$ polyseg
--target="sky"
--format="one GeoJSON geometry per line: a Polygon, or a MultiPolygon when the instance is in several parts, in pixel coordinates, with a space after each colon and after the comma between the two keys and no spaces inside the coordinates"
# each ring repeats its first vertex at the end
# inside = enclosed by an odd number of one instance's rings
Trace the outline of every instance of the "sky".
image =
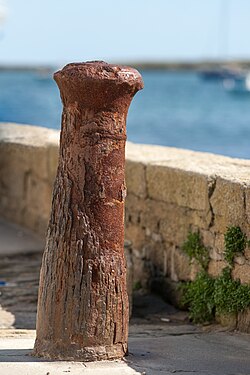
{"type": "Polygon", "coordinates": [[[0,64],[61,64],[71,61],[104,60],[111,62],[135,62],[190,61],[232,59],[250,59],[250,45],[249,41],[250,29],[250,0],[116,0],[0,0],[0,64]],[[4,3],[7,10],[5,22],[2,22],[1,9],[4,3]]]}

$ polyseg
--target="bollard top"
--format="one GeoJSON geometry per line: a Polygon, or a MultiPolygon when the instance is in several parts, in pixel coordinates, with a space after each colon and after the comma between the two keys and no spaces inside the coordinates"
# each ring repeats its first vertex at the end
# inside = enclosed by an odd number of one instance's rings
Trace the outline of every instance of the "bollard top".
{"type": "Polygon", "coordinates": [[[74,63],[70,63],[65,66],[62,70],[57,71],[54,75],[55,80],[66,78],[70,79],[79,78],[83,80],[96,80],[101,81],[103,80],[114,81],[118,84],[124,83],[134,87],[137,91],[142,89],[144,86],[142,78],[140,74],[137,70],[132,67],[112,64],[109,64],[103,61],[86,61],[88,62],[74,63]]]}
{"type": "Polygon", "coordinates": [[[67,64],[63,69],[58,71],[54,74],[54,78],[60,90],[62,101],[65,106],[75,103],[84,107],[98,110],[106,108],[113,108],[113,111],[123,107],[127,108],[133,96],[144,87],[142,78],[140,74],[136,69],[126,66],[110,64],[103,61],[88,61],[90,62],[74,63],[67,64]]]}

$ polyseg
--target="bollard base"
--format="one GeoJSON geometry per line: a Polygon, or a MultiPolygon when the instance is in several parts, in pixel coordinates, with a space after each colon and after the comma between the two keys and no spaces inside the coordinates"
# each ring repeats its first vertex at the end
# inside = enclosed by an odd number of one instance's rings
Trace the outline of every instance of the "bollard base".
{"type": "Polygon", "coordinates": [[[44,341],[40,342],[36,342],[32,355],[37,357],[41,357],[45,359],[53,360],[76,361],[89,362],[94,361],[107,360],[120,359],[124,357],[127,353],[127,344],[118,343],[110,346],[104,346],[81,347],[73,343],[67,345],[64,343],[51,343],[51,341],[44,341]]]}

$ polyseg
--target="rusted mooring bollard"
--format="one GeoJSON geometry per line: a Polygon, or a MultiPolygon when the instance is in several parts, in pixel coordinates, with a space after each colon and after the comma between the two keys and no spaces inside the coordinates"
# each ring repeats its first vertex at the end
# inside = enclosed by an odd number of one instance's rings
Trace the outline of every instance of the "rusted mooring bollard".
{"type": "Polygon", "coordinates": [[[128,300],[126,288],[126,269],[124,255],[124,201],[126,190],[124,181],[126,126],[126,116],[131,101],[136,92],[144,87],[140,74],[132,68],[107,64],[102,62],[67,64],[61,71],[55,73],[54,77],[59,87],[63,104],[62,124],[59,163],[54,189],[51,216],[47,236],[46,246],[41,269],[37,321],[37,336],[33,355],[56,359],[90,361],[123,357],[127,350],[128,320],[128,300]]]}

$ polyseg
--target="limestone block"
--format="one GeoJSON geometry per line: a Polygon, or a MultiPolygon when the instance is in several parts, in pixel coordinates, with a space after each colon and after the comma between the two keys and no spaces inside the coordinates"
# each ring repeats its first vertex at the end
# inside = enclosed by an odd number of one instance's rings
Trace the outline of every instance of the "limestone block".
{"type": "Polygon", "coordinates": [[[141,163],[132,161],[128,159],[126,161],[126,183],[128,194],[132,193],[137,196],[141,198],[145,198],[146,196],[146,182],[145,165],[141,163]]]}
{"type": "Polygon", "coordinates": [[[248,185],[245,190],[245,197],[246,211],[246,215],[248,224],[250,224],[250,186],[248,185]]]}
{"type": "Polygon", "coordinates": [[[142,253],[143,253],[145,258],[144,259],[149,261],[153,267],[155,267],[158,273],[158,271],[163,272],[164,268],[164,256],[165,248],[164,244],[160,243],[155,243],[151,241],[147,241],[143,247],[142,253]]]}
{"type": "Polygon", "coordinates": [[[176,280],[172,277],[173,281],[186,281],[190,280],[190,277],[191,267],[189,258],[179,249],[173,247],[172,252],[172,261],[173,263],[172,274],[176,279],[176,280]]]}
{"type": "Polygon", "coordinates": [[[213,248],[215,244],[215,234],[212,232],[208,230],[200,230],[201,239],[205,247],[209,248],[213,248]]]}
{"type": "Polygon", "coordinates": [[[216,247],[215,249],[214,247],[209,250],[209,255],[211,259],[216,261],[220,261],[224,260],[224,257],[222,253],[217,252],[216,247]]]}
{"type": "Polygon", "coordinates": [[[126,226],[125,233],[125,238],[132,242],[133,246],[133,248],[138,249],[142,249],[142,248],[145,243],[145,233],[143,229],[138,225],[133,225],[129,224],[126,226]]]}
{"type": "Polygon", "coordinates": [[[158,233],[159,231],[160,220],[168,217],[170,212],[173,210],[173,205],[165,204],[167,203],[157,201],[150,199],[146,199],[145,202],[145,206],[143,210],[141,211],[140,216],[141,219],[140,224],[143,227],[145,227],[148,234],[152,235],[152,233],[158,233]]]}
{"type": "Polygon", "coordinates": [[[171,274],[171,266],[172,250],[172,246],[174,245],[169,244],[167,245],[166,243],[165,248],[165,249],[163,253],[163,275],[166,276],[170,276],[171,274]]]}
{"type": "Polygon", "coordinates": [[[47,225],[50,208],[52,184],[52,177],[55,173],[57,161],[59,132],[49,129],[30,126],[11,124],[0,124],[1,131],[0,140],[0,194],[2,198],[0,202],[0,211],[3,216],[22,225],[26,225],[30,228],[44,233],[44,229],[47,225]],[[30,218],[27,217],[30,211],[30,218]]]}
{"type": "Polygon", "coordinates": [[[209,207],[205,210],[201,211],[199,210],[185,209],[185,215],[189,223],[193,226],[199,228],[199,230],[204,230],[208,231],[212,218],[212,214],[210,209],[209,207]]]}
{"type": "Polygon", "coordinates": [[[164,240],[168,242],[171,242],[181,247],[184,242],[187,238],[188,234],[192,228],[192,219],[189,215],[187,210],[182,207],[175,206],[170,204],[168,211],[166,211],[166,215],[164,219],[160,220],[159,232],[164,240]]]}
{"type": "Polygon", "coordinates": [[[237,315],[233,313],[231,314],[224,314],[220,313],[222,314],[216,314],[216,321],[224,327],[226,327],[231,330],[236,328],[237,322],[237,315]]]}
{"type": "Polygon", "coordinates": [[[250,260],[250,248],[248,245],[245,250],[244,255],[247,260],[250,260]]]}
{"type": "Polygon", "coordinates": [[[26,162],[30,167],[31,173],[38,178],[42,180],[48,180],[48,148],[46,147],[25,147],[26,161],[26,162]]]}
{"type": "Polygon", "coordinates": [[[244,256],[243,255],[239,255],[234,257],[234,262],[240,265],[244,265],[246,262],[246,260],[244,256]]]}
{"type": "Polygon", "coordinates": [[[238,313],[237,325],[237,329],[242,332],[249,333],[250,333],[250,308],[248,309],[247,309],[242,312],[238,313]]]}
{"type": "Polygon", "coordinates": [[[162,238],[161,234],[153,232],[151,235],[151,237],[154,242],[162,242],[162,238]]]}
{"type": "Polygon", "coordinates": [[[139,225],[141,221],[141,215],[146,209],[146,203],[144,199],[139,198],[133,194],[128,194],[125,203],[125,221],[126,225],[129,223],[136,224],[134,225],[139,225]]]}
{"type": "Polygon", "coordinates": [[[149,263],[144,260],[141,259],[134,256],[134,250],[132,250],[133,273],[133,286],[140,285],[143,289],[147,290],[149,287],[152,277],[152,268],[149,263]]]}
{"type": "Polygon", "coordinates": [[[191,263],[190,268],[191,266],[190,273],[190,280],[193,281],[194,281],[198,273],[201,272],[201,267],[198,263],[197,261],[193,260],[191,263]]]}
{"type": "Polygon", "coordinates": [[[174,262],[174,257],[175,247],[171,254],[170,269],[170,276],[171,280],[176,281],[174,282],[178,282],[179,281],[178,276],[175,269],[174,262]]]}
{"type": "Polygon", "coordinates": [[[35,176],[29,175],[27,179],[26,186],[26,196],[25,198],[28,209],[38,213],[36,215],[45,216],[48,220],[50,214],[52,194],[51,187],[47,182],[36,178],[35,176]]]}
{"type": "Polygon", "coordinates": [[[57,144],[49,144],[47,150],[47,165],[48,181],[53,187],[56,174],[58,163],[58,157],[59,149],[57,144]]]}
{"type": "Polygon", "coordinates": [[[212,206],[213,211],[215,216],[214,219],[214,230],[221,233],[225,233],[228,227],[234,225],[234,226],[238,225],[242,228],[244,227],[246,215],[245,211],[244,202],[244,187],[242,183],[238,182],[234,182],[230,180],[226,180],[218,177],[217,180],[216,187],[210,201],[212,206]]]}
{"type": "MultiPolygon", "coordinates": [[[[152,259],[156,259],[155,265],[156,263],[156,269],[154,263],[153,264],[154,273],[162,275],[164,270],[164,259],[165,247],[165,243],[155,243],[154,246],[155,250],[156,248],[156,253],[155,258],[152,259]]],[[[151,262],[151,258],[149,258],[150,263],[151,262]]]]}
{"type": "Polygon", "coordinates": [[[8,144],[2,144],[1,148],[5,156],[2,160],[1,177],[1,194],[5,197],[1,202],[1,206],[0,210],[3,216],[10,220],[14,221],[31,229],[43,234],[49,218],[51,197],[51,186],[48,182],[46,149],[42,147],[38,147],[26,146],[22,144],[17,144],[12,143],[8,144]],[[27,216],[30,211],[31,213],[29,219],[27,216]]]}
{"type": "Polygon", "coordinates": [[[224,254],[225,249],[224,240],[224,235],[219,233],[216,233],[215,236],[215,241],[214,245],[217,253],[222,254],[224,254]]]}
{"type": "Polygon", "coordinates": [[[155,217],[159,219],[162,219],[168,216],[168,212],[173,210],[174,208],[175,210],[176,205],[170,204],[164,202],[151,199],[146,199],[145,202],[146,202],[147,214],[151,214],[154,218],[155,217]]]}
{"type": "Polygon", "coordinates": [[[18,222],[25,227],[41,235],[42,238],[45,238],[47,228],[48,224],[48,217],[40,216],[37,214],[37,210],[33,210],[32,208],[26,208],[22,213],[21,220],[18,222]]]}
{"type": "Polygon", "coordinates": [[[133,248],[133,257],[134,257],[141,260],[145,258],[144,250],[142,249],[138,249],[134,247],[133,248]]]}
{"type": "Polygon", "coordinates": [[[124,248],[124,252],[126,260],[126,273],[127,289],[129,300],[129,314],[131,317],[132,311],[132,304],[133,284],[133,264],[132,249],[132,245],[130,242],[126,241],[125,240],[124,248]]]}
{"type": "Polygon", "coordinates": [[[30,169],[30,163],[27,163],[28,158],[20,145],[16,145],[16,147],[12,144],[7,145],[2,145],[1,150],[0,172],[1,176],[1,189],[3,193],[5,192],[11,197],[16,197],[20,200],[22,200],[24,196],[25,192],[25,176],[29,173],[30,169]]]}
{"type": "Polygon", "coordinates": [[[192,209],[202,210],[206,210],[209,205],[208,198],[208,180],[207,176],[201,174],[184,171],[180,169],[167,167],[163,165],[155,165],[147,165],[147,178],[148,194],[150,198],[176,204],[183,207],[188,207],[192,209]]]}
{"type": "Polygon", "coordinates": [[[1,202],[0,207],[0,215],[11,221],[13,221],[19,224],[22,224],[22,219],[24,210],[26,209],[26,205],[24,200],[19,198],[20,197],[13,197],[9,195],[4,195],[3,197],[1,194],[1,198],[4,197],[0,201],[1,202]]]}
{"type": "Polygon", "coordinates": [[[246,264],[242,265],[240,265],[236,263],[232,272],[232,276],[234,280],[235,280],[239,279],[241,283],[246,284],[250,284],[250,265],[246,264]]]}
{"type": "Polygon", "coordinates": [[[227,262],[223,261],[210,260],[208,268],[208,274],[213,277],[215,277],[219,276],[222,272],[223,269],[228,266],[227,262]]]}

